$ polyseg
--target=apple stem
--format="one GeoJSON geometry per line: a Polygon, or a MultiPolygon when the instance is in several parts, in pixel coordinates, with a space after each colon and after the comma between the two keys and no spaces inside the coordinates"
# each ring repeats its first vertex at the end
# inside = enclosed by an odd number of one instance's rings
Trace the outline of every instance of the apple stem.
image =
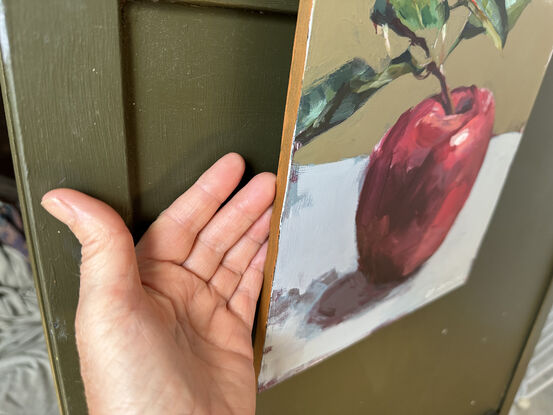
{"type": "Polygon", "coordinates": [[[446,81],[445,76],[440,68],[433,61],[428,64],[427,69],[430,73],[437,77],[440,83],[441,89],[441,98],[445,113],[448,115],[454,114],[455,110],[452,98],[448,87],[446,81]]]}

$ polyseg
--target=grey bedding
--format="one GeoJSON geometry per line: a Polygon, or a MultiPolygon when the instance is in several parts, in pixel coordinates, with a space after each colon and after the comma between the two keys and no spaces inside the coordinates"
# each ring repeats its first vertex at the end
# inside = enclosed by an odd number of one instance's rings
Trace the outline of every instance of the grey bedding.
{"type": "Polygon", "coordinates": [[[53,415],[59,413],[55,395],[51,371],[32,276],[26,254],[26,249],[19,216],[13,206],[2,202],[0,193],[0,415],[53,415]]]}

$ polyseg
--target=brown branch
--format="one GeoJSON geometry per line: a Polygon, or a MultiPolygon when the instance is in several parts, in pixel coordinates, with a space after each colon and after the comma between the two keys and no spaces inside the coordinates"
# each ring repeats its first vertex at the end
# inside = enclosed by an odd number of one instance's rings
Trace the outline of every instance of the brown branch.
{"type": "Polygon", "coordinates": [[[446,114],[449,115],[454,114],[454,106],[449,89],[447,85],[446,80],[444,75],[440,69],[433,60],[426,67],[427,71],[437,77],[440,83],[441,90],[441,94],[440,94],[443,107],[446,114]]]}

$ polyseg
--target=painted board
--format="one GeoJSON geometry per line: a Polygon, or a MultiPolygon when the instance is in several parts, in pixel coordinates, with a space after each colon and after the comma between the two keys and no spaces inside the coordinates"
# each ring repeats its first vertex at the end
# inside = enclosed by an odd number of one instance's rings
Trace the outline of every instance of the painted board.
{"type": "Polygon", "coordinates": [[[545,0],[475,0],[451,2],[436,0],[375,0],[330,1],[304,0],[300,6],[282,142],[275,213],[256,335],[256,359],[259,390],[269,387],[347,347],[385,325],[465,284],[522,137],[524,128],[552,50],[553,30],[549,25],[536,26],[534,16],[552,12],[553,4],[545,0]]]}

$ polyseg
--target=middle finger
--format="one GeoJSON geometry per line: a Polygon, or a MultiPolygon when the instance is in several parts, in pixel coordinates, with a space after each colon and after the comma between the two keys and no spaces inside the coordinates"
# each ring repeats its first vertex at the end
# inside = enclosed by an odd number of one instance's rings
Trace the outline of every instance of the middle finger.
{"type": "Polygon", "coordinates": [[[242,236],[250,227],[268,208],[273,203],[275,192],[275,176],[270,173],[262,173],[256,176],[227,203],[202,230],[197,236],[189,256],[183,263],[184,267],[198,276],[205,281],[209,280],[216,270],[225,254],[242,236]]]}

